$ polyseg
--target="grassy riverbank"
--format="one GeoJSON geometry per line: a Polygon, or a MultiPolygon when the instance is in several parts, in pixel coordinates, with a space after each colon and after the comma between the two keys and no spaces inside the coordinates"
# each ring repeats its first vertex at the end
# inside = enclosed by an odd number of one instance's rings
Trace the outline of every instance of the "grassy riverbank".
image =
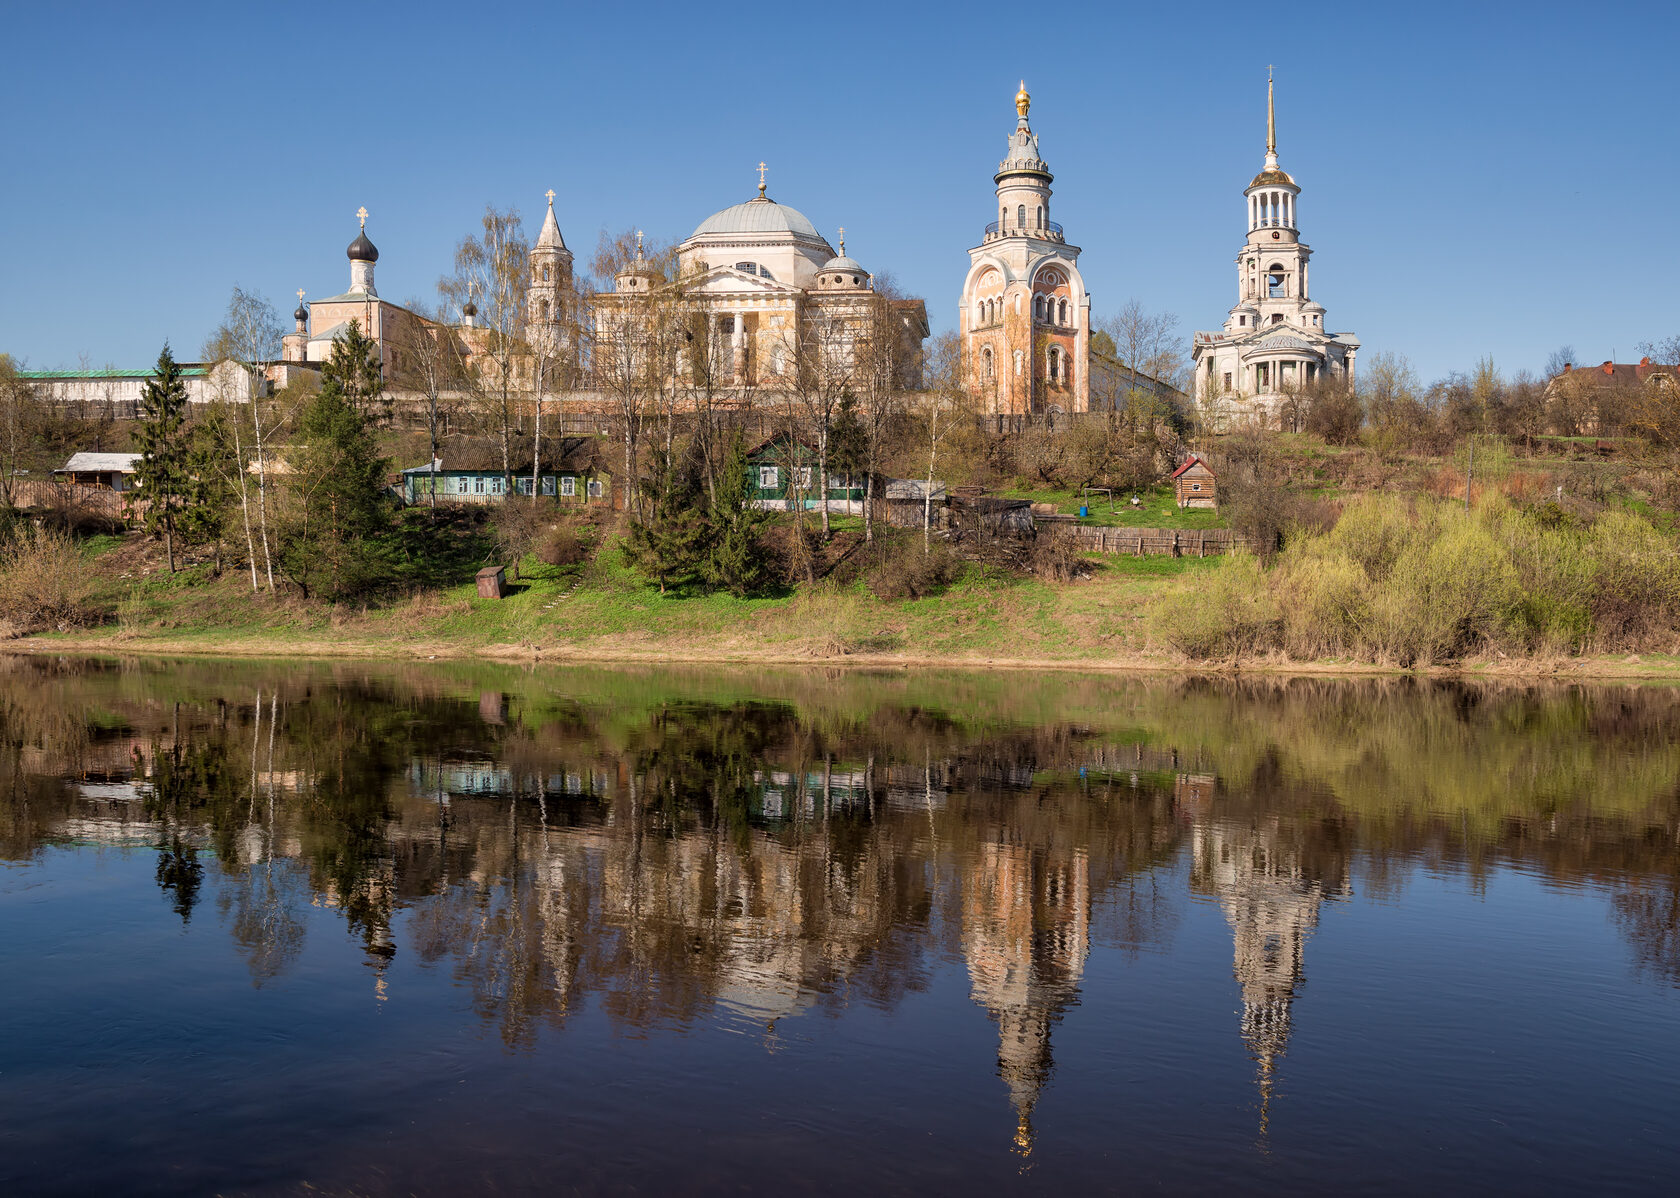
{"type": "MultiPolygon", "coordinates": [[[[1234,565],[1216,559],[1107,557],[1093,560],[1091,576],[1063,584],[971,565],[942,593],[915,600],[880,600],[862,583],[825,582],[762,598],[740,599],[724,594],[661,594],[629,569],[611,538],[589,562],[558,568],[527,558],[505,599],[481,599],[470,581],[383,603],[329,606],[297,599],[252,596],[247,576],[196,565],[173,575],[152,568],[139,537],[97,539],[86,546],[98,602],[111,618],[95,626],[21,637],[2,643],[12,653],[77,652],[247,657],[468,658],[557,661],[796,663],[825,665],[1157,670],[1207,669],[1309,673],[1399,672],[1397,664],[1349,655],[1301,659],[1274,652],[1239,652],[1192,661],[1158,636],[1164,617],[1217,582],[1234,565]]],[[[1680,658],[1672,654],[1494,654],[1429,665],[1426,672],[1522,677],[1680,678],[1680,658]]]]}

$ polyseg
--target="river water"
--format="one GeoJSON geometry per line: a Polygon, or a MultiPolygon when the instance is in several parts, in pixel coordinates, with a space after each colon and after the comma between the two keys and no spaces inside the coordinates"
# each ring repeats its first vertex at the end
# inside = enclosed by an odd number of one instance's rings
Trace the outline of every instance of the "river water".
{"type": "Polygon", "coordinates": [[[1680,692],[1661,687],[1515,689],[1426,682],[1254,682],[1010,674],[596,670],[28,660],[0,664],[0,1193],[883,1193],[1315,1191],[1667,1192],[1680,1165],[1680,692]]]}

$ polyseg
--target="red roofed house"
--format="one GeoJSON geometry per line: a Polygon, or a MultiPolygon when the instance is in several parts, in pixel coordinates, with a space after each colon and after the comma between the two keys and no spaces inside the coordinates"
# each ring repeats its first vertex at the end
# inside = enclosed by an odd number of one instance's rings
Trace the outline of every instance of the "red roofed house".
{"type": "Polygon", "coordinates": [[[1192,455],[1171,474],[1175,489],[1175,501],[1180,508],[1213,508],[1217,506],[1217,488],[1215,474],[1198,456],[1192,455]]]}

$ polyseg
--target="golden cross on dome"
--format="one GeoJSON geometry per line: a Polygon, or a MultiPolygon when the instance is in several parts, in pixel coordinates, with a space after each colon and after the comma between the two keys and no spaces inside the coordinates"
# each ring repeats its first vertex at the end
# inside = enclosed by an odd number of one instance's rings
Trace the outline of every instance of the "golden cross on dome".
{"type": "Polygon", "coordinates": [[[839,241],[839,246],[840,254],[844,257],[845,233],[844,227],[843,226],[838,229],[839,241]]]}
{"type": "Polygon", "coordinates": [[[549,207],[552,207],[553,202],[556,192],[551,188],[545,192],[549,207]]]}
{"type": "Polygon", "coordinates": [[[639,230],[636,232],[637,252],[637,260],[640,261],[643,257],[643,231],[639,230]]]}
{"type": "Polygon", "coordinates": [[[300,287],[296,293],[301,303],[304,298],[305,294],[305,290],[300,287]]]}
{"type": "Polygon", "coordinates": [[[363,206],[358,208],[357,213],[360,223],[362,229],[365,230],[365,225],[368,214],[368,210],[363,206]]]}
{"type": "Polygon", "coordinates": [[[766,188],[765,175],[766,177],[767,165],[762,159],[757,168],[760,177],[758,187],[759,193],[762,198],[765,194],[766,188]]]}

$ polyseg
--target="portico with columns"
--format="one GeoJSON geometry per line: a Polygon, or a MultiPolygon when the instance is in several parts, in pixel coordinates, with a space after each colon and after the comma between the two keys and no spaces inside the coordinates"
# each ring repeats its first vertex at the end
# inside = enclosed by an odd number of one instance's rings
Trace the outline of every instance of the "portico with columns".
{"type": "Polygon", "coordinates": [[[1275,88],[1268,72],[1267,145],[1264,166],[1245,191],[1247,233],[1244,245],[1236,260],[1237,303],[1230,309],[1222,331],[1196,331],[1192,350],[1194,393],[1205,418],[1217,428],[1244,422],[1276,427],[1288,398],[1311,387],[1332,382],[1352,384],[1359,341],[1353,334],[1326,332],[1324,307],[1311,298],[1309,274],[1310,247],[1300,239],[1298,213],[1299,184],[1278,165],[1275,88]]]}
{"type": "Polygon", "coordinates": [[[858,373],[867,365],[858,352],[865,344],[891,339],[897,386],[919,386],[922,343],[929,331],[921,301],[889,300],[875,293],[871,274],[845,251],[842,229],[838,253],[800,211],[768,197],[767,164],[759,163],[757,197],[714,213],[676,248],[675,278],[668,278],[646,258],[640,233],[634,259],[615,276],[613,293],[594,299],[598,344],[632,337],[649,340],[643,330],[650,320],[681,324],[683,344],[670,346],[674,369],[686,383],[739,391],[744,401],[750,389],[792,386],[802,361],[830,372],[858,373]]]}

